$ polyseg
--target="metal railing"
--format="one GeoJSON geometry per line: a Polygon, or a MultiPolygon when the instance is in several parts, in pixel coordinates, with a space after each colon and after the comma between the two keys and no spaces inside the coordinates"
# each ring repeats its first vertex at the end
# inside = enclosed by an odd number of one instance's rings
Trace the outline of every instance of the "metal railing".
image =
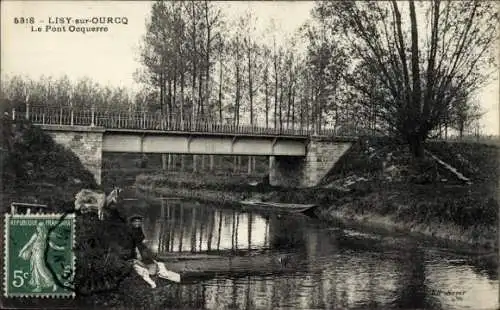
{"type": "MultiPolygon", "coordinates": [[[[205,121],[181,121],[176,117],[168,117],[159,113],[146,112],[99,111],[94,109],[86,110],[74,110],[69,107],[54,108],[50,107],[29,107],[23,111],[12,110],[12,120],[26,119],[36,124],[82,126],[97,126],[109,129],[129,129],[191,132],[264,135],[305,136],[334,136],[339,134],[334,128],[326,128],[319,131],[308,128],[295,128],[296,125],[291,128],[282,128],[273,128],[257,125],[259,124],[222,124],[217,122],[205,121]]],[[[357,132],[351,132],[343,136],[357,136],[357,132]]]]}

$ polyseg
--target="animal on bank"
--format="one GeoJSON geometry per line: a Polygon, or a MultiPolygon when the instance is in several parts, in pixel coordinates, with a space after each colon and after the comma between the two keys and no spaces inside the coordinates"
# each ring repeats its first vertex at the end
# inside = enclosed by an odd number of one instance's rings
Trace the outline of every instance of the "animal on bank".
{"type": "Polygon", "coordinates": [[[112,205],[118,204],[120,194],[122,191],[122,189],[118,187],[114,187],[112,191],[106,196],[105,192],[91,190],[87,189],[83,189],[78,192],[75,197],[75,210],[79,210],[83,213],[93,212],[97,212],[99,220],[103,220],[104,216],[104,209],[112,205]]]}

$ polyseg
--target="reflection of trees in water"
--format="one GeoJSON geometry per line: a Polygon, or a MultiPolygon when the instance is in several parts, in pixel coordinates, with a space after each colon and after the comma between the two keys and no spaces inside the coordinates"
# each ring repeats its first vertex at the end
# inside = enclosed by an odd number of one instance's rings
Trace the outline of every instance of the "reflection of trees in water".
{"type": "Polygon", "coordinates": [[[184,225],[183,221],[184,215],[184,209],[181,205],[180,210],[180,219],[178,222],[178,230],[180,230],[179,244],[178,251],[181,252],[182,250],[182,246],[184,229],[184,225]]]}
{"type": "Polygon", "coordinates": [[[195,252],[196,246],[196,224],[197,226],[196,217],[196,213],[197,209],[196,208],[192,208],[192,212],[191,231],[191,251],[194,252],[195,252]]]}
{"type": "Polygon", "coordinates": [[[195,252],[231,250],[250,250],[265,247],[269,239],[267,235],[268,232],[266,220],[262,217],[249,213],[241,213],[235,210],[218,210],[204,207],[176,205],[167,205],[165,213],[166,215],[164,220],[157,221],[162,223],[162,227],[159,233],[151,233],[153,224],[147,224],[146,229],[158,244],[159,252],[183,252],[188,251],[195,252]]]}
{"type": "Polygon", "coordinates": [[[424,250],[415,244],[412,244],[410,248],[405,251],[401,251],[400,263],[401,271],[400,269],[399,288],[398,295],[394,302],[394,306],[401,308],[422,308],[439,309],[442,307],[436,297],[431,295],[426,284],[425,259],[425,255],[424,250]]]}
{"type": "Polygon", "coordinates": [[[470,259],[469,263],[471,264],[472,268],[476,273],[481,274],[486,274],[489,280],[497,281],[499,278],[498,270],[499,266],[499,258],[496,252],[494,254],[486,256],[482,256],[470,259]]]}
{"type": "Polygon", "coordinates": [[[214,227],[214,222],[215,214],[212,216],[209,215],[211,214],[207,214],[208,216],[208,230],[207,247],[208,251],[211,251],[212,249],[212,243],[214,227]]]}
{"type": "Polygon", "coordinates": [[[304,234],[302,225],[298,222],[297,218],[289,217],[281,217],[279,218],[275,215],[270,216],[269,227],[270,232],[269,233],[271,240],[270,240],[272,248],[281,249],[299,249],[305,247],[304,234]]]}
{"type": "Polygon", "coordinates": [[[217,250],[220,250],[221,235],[222,229],[222,221],[223,217],[222,212],[219,212],[219,224],[218,229],[217,246],[217,250]]]}

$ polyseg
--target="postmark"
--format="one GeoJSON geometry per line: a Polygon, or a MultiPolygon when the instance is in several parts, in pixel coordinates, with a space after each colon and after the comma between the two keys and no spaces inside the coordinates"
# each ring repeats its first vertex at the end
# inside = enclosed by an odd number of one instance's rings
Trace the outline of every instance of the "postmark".
{"type": "Polygon", "coordinates": [[[5,214],[4,247],[4,297],[56,298],[71,298],[75,296],[73,282],[75,271],[75,257],[73,249],[75,242],[75,214],[5,214]]]}

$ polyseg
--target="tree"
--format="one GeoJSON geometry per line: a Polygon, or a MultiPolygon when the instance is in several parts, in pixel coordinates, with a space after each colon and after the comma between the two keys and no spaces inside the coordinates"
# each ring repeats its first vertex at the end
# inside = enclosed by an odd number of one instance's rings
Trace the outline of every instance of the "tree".
{"type": "Polygon", "coordinates": [[[362,91],[363,81],[374,79],[388,95],[384,100],[384,113],[380,115],[391,132],[395,134],[407,142],[413,155],[418,158],[424,156],[423,143],[431,131],[437,128],[451,105],[458,104],[456,88],[468,95],[484,84],[491,72],[484,71],[491,69],[494,55],[495,40],[497,36],[498,13],[493,2],[477,1],[466,2],[434,0],[420,4],[416,9],[414,1],[409,1],[407,7],[401,7],[399,2],[358,2],[354,1],[332,2],[319,2],[314,10],[328,21],[329,29],[346,38],[352,57],[354,72],[359,68],[359,63],[370,68],[371,75],[363,76],[363,80],[348,78],[351,86],[362,91]]]}
{"type": "Polygon", "coordinates": [[[453,111],[451,111],[452,119],[451,121],[455,129],[458,130],[460,138],[463,138],[464,132],[472,129],[473,124],[481,118],[484,113],[481,110],[479,104],[470,102],[469,103],[470,97],[465,95],[460,98],[459,94],[455,100],[457,101],[453,106],[453,111]]]}

